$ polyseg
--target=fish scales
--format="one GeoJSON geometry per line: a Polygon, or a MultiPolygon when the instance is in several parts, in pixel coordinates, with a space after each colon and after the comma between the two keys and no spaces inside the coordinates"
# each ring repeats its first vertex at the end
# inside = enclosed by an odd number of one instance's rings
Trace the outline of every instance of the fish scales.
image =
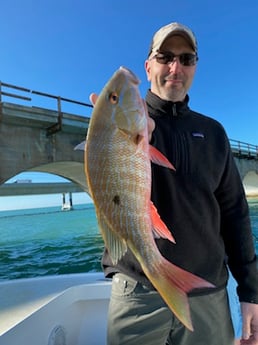
{"type": "Polygon", "coordinates": [[[154,239],[153,230],[156,236],[172,241],[172,234],[159,217],[150,200],[151,192],[151,169],[150,158],[156,163],[171,169],[173,168],[163,155],[149,145],[148,138],[147,112],[138,90],[139,81],[132,72],[125,68],[120,68],[114,74],[103,89],[95,104],[86,139],[85,154],[85,171],[89,188],[95,207],[100,229],[106,246],[114,263],[118,262],[129,248],[139,262],[145,274],[167,304],[178,318],[189,330],[193,330],[187,297],[187,293],[195,288],[214,287],[211,283],[184,270],[167,261],[158,250],[154,239]]]}
{"type": "MultiPolygon", "coordinates": [[[[143,209],[142,203],[143,199],[139,197],[146,190],[147,174],[141,172],[149,169],[150,162],[143,164],[137,162],[146,162],[146,159],[140,150],[136,155],[135,151],[122,140],[115,140],[114,145],[115,149],[112,151],[108,145],[101,148],[100,154],[87,158],[92,161],[92,175],[96,177],[94,183],[99,186],[94,191],[96,199],[101,199],[101,208],[105,214],[110,214],[113,221],[117,221],[115,225],[121,227],[121,231],[124,231],[123,235],[128,237],[128,231],[130,231],[133,223],[132,219],[142,217],[140,214],[135,212],[135,210],[143,209]],[[114,164],[119,158],[119,164],[114,164]],[[127,157],[134,157],[133,161],[127,157]],[[116,211],[119,207],[119,213],[116,211]],[[130,166],[127,162],[131,162],[130,166]],[[140,164],[140,168],[136,167],[140,164]],[[126,175],[126,179],[122,177],[126,175]]],[[[120,136],[118,132],[116,136],[120,136]]],[[[97,143],[101,140],[97,139],[97,143]]],[[[149,205],[145,205],[145,209],[149,205]]]]}

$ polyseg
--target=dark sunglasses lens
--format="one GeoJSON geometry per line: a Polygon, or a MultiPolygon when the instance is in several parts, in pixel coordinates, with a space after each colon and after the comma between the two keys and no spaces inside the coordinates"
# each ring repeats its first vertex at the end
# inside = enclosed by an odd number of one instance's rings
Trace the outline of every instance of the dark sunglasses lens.
{"type": "Polygon", "coordinates": [[[181,64],[185,66],[191,66],[196,64],[197,59],[195,54],[186,53],[184,54],[179,55],[179,59],[181,64]]]}
{"type": "Polygon", "coordinates": [[[172,54],[174,53],[158,53],[155,57],[158,63],[163,64],[167,64],[173,62],[174,59],[177,55],[179,58],[179,60],[182,65],[186,66],[190,66],[195,65],[198,59],[196,55],[194,54],[189,53],[185,53],[178,55],[172,54]]]}
{"type": "Polygon", "coordinates": [[[160,53],[156,55],[156,59],[158,63],[163,64],[168,64],[168,63],[173,61],[175,56],[173,55],[175,54],[165,53],[160,53]]]}

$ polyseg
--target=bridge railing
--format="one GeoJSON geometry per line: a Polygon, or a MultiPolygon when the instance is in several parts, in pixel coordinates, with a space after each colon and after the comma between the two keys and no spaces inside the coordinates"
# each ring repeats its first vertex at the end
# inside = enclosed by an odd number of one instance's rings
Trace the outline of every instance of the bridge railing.
{"type": "Polygon", "coordinates": [[[2,102],[2,96],[5,96],[19,99],[27,101],[32,101],[32,98],[27,96],[29,94],[33,94],[49,98],[56,99],[57,103],[57,108],[58,112],[60,110],[61,112],[61,101],[66,102],[72,103],[92,108],[93,106],[90,104],[74,100],[46,93],[41,92],[18,86],[6,83],[0,81],[0,102],[2,102]],[[24,92],[28,94],[26,96],[11,92],[6,92],[5,88],[16,90],[20,92],[24,92]]]}
{"type": "Polygon", "coordinates": [[[230,138],[230,143],[232,151],[235,157],[249,159],[254,159],[258,160],[258,146],[243,142],[231,139],[230,138]]]}
{"type": "Polygon", "coordinates": [[[0,104],[1,106],[3,96],[14,98],[24,101],[32,101],[32,97],[28,97],[32,94],[39,96],[45,97],[49,99],[55,99],[57,103],[58,121],[53,125],[47,128],[47,136],[57,132],[61,130],[62,126],[63,113],[62,108],[62,102],[65,102],[76,105],[88,107],[92,108],[93,106],[90,104],[58,96],[38,91],[32,90],[22,87],[6,83],[0,81],[0,104]],[[9,89],[13,90],[9,93],[9,89]]]}

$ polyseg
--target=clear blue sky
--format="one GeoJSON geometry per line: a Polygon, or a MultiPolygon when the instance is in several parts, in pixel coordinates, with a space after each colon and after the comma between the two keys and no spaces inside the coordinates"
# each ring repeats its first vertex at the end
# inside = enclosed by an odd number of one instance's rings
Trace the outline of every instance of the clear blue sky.
{"type": "Polygon", "coordinates": [[[194,82],[190,92],[190,106],[195,110],[213,117],[222,123],[230,138],[258,145],[258,107],[257,103],[258,51],[258,1],[224,0],[211,1],[205,0],[187,0],[183,1],[161,0],[157,1],[123,0],[97,0],[93,1],[81,0],[6,0],[1,2],[1,13],[0,30],[1,34],[0,81],[81,101],[88,102],[88,97],[91,92],[99,93],[108,79],[119,66],[123,65],[134,71],[142,81],[140,88],[143,98],[148,87],[144,69],[144,63],[153,33],[160,27],[172,21],[178,21],[190,26],[197,36],[200,57],[194,82]]]}

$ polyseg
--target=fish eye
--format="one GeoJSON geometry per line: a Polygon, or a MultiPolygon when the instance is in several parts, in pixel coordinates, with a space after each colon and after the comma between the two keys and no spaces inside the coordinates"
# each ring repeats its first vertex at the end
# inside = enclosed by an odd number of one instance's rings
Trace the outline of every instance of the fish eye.
{"type": "Polygon", "coordinates": [[[111,104],[117,104],[119,101],[119,97],[117,93],[115,92],[110,92],[108,96],[108,98],[111,104]]]}

